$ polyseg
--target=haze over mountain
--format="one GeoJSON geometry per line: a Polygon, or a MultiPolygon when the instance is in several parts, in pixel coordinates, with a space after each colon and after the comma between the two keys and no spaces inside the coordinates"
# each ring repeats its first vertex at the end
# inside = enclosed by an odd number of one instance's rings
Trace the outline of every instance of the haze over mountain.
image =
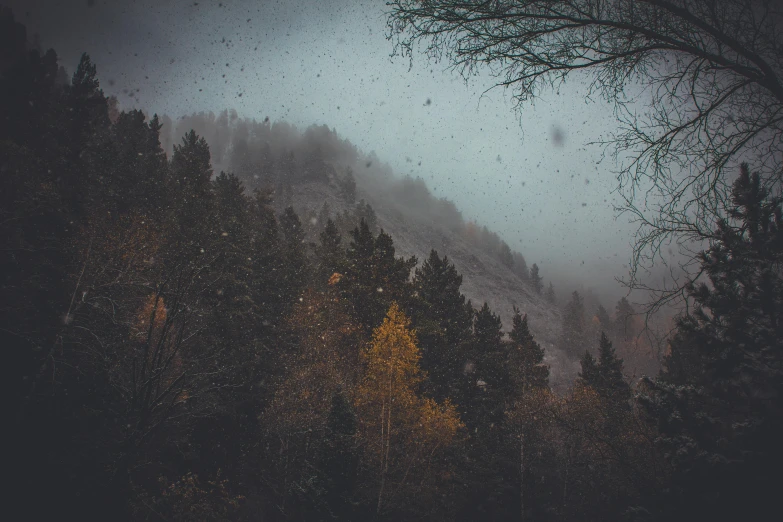
{"type": "Polygon", "coordinates": [[[589,290],[610,303],[627,293],[614,279],[626,275],[633,227],[623,218],[615,220],[612,192],[616,185],[612,160],[601,161],[602,148],[586,144],[606,137],[616,124],[610,107],[596,98],[589,104],[582,100],[587,87],[577,79],[560,87],[556,93],[544,93],[537,103],[516,116],[509,93],[496,89],[486,92],[494,80],[482,72],[467,82],[438,64],[390,58],[391,43],[386,40],[385,4],[374,1],[274,2],[250,0],[229,0],[218,2],[168,2],[141,0],[132,2],[15,0],[9,2],[32,32],[40,32],[42,45],[56,47],[67,63],[75,63],[83,50],[89,50],[102,75],[105,93],[117,96],[122,106],[177,117],[201,111],[219,112],[229,106],[243,116],[291,123],[300,128],[324,123],[366,152],[373,151],[399,175],[421,176],[435,195],[453,200],[466,218],[476,220],[496,232],[514,249],[524,253],[529,263],[536,262],[561,284],[556,288],[564,299],[572,289],[589,290]]]}

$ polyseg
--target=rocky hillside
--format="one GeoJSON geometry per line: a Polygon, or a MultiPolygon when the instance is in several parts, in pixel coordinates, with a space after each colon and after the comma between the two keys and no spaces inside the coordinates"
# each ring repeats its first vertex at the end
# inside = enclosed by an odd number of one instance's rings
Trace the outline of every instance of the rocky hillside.
{"type": "MultiPolygon", "coordinates": [[[[390,199],[380,194],[369,192],[360,185],[358,197],[366,200],[376,212],[379,226],[393,237],[398,256],[416,256],[421,262],[434,247],[441,255],[446,254],[463,276],[462,292],[478,307],[486,301],[494,312],[500,314],[506,331],[510,328],[513,305],[528,315],[531,329],[537,339],[546,350],[546,361],[550,366],[553,385],[564,386],[571,382],[578,369],[578,362],[569,359],[555,346],[561,322],[560,310],[538,295],[511,270],[493,257],[478,249],[460,235],[446,227],[401,208],[390,199]]],[[[325,201],[334,212],[346,210],[349,206],[339,195],[333,184],[311,182],[295,186],[291,202],[300,217],[310,216],[311,224],[317,225],[315,218],[325,201]]]]}
{"type": "Polygon", "coordinates": [[[184,132],[192,128],[209,143],[215,173],[223,170],[234,173],[243,179],[248,189],[266,187],[276,189],[275,201],[279,211],[291,203],[302,220],[309,223],[310,241],[317,241],[317,234],[321,229],[317,220],[324,203],[328,203],[333,218],[336,213],[351,210],[341,191],[349,171],[356,184],[356,200],[364,199],[375,211],[378,226],[392,236],[399,255],[416,257],[422,261],[434,247],[440,255],[447,255],[463,276],[462,291],[478,308],[486,301],[494,312],[500,314],[505,328],[510,329],[513,305],[528,315],[531,330],[546,350],[553,386],[571,383],[579,367],[578,362],[568,358],[556,347],[561,321],[559,309],[535,293],[509,266],[519,267],[520,253],[512,252],[497,234],[465,220],[453,203],[436,198],[421,179],[399,178],[372,153],[366,155],[326,126],[312,126],[302,131],[284,122],[259,121],[242,118],[233,111],[224,111],[219,114],[199,113],[173,121],[165,116],[161,141],[168,152],[184,132]],[[466,231],[472,226],[478,240],[471,241],[466,231]]]}

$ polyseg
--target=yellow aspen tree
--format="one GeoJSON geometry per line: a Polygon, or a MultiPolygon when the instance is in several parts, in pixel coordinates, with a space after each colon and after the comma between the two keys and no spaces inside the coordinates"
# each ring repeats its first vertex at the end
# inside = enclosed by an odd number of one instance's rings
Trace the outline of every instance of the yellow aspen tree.
{"type": "Polygon", "coordinates": [[[454,408],[448,403],[441,405],[430,399],[418,397],[416,387],[424,377],[419,365],[421,354],[417,345],[416,334],[409,327],[410,322],[396,303],[392,303],[382,324],[374,330],[372,340],[364,355],[366,366],[365,373],[356,393],[356,403],[359,414],[361,435],[367,447],[369,460],[378,480],[377,505],[378,512],[400,491],[411,478],[424,468],[437,450],[448,447],[461,425],[454,408]]]}

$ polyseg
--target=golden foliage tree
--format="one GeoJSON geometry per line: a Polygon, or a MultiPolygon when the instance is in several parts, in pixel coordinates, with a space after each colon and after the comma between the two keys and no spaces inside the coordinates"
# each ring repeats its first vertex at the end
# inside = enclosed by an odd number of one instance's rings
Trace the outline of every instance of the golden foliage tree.
{"type": "Polygon", "coordinates": [[[357,390],[356,403],[360,424],[360,436],[365,446],[364,471],[375,479],[370,481],[377,492],[377,512],[391,508],[396,498],[412,498],[408,490],[415,484],[422,488],[415,495],[421,498],[424,489],[435,487],[437,479],[448,472],[438,467],[440,454],[451,445],[462,425],[454,408],[448,401],[441,404],[417,394],[417,387],[424,377],[419,365],[421,354],[417,345],[416,334],[409,328],[410,322],[396,303],[392,303],[382,324],[374,330],[372,340],[364,355],[366,370],[357,390]]]}

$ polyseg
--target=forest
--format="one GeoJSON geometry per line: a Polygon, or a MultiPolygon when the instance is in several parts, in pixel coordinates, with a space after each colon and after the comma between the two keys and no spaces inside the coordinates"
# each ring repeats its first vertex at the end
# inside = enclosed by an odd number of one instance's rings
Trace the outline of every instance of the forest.
{"type": "Polygon", "coordinates": [[[0,340],[6,356],[8,511],[20,519],[179,521],[248,520],[625,521],[776,520],[783,462],[783,196],[746,162],[737,168],[728,187],[727,214],[709,223],[709,242],[694,255],[699,274],[678,289],[688,306],[674,319],[662,353],[654,355],[642,312],[624,297],[607,308],[574,291],[560,303],[544,266],[531,266],[496,233],[462,216],[454,204],[431,194],[421,179],[400,178],[324,125],[300,131],[285,122],[257,121],[230,111],[174,119],[122,108],[101,90],[99,71],[86,53],[77,64],[62,64],[55,50],[37,47],[9,8],[0,8],[0,340]],[[514,306],[504,326],[499,311],[463,295],[463,276],[435,244],[423,258],[399,256],[394,241],[362,194],[383,193],[407,213],[449,229],[512,271],[540,304],[557,311],[555,348],[580,364],[572,382],[553,384],[534,316],[514,306]],[[328,186],[338,204],[298,214],[291,202],[312,183],[328,186]],[[628,373],[628,360],[641,361],[642,374],[628,373]]]}

